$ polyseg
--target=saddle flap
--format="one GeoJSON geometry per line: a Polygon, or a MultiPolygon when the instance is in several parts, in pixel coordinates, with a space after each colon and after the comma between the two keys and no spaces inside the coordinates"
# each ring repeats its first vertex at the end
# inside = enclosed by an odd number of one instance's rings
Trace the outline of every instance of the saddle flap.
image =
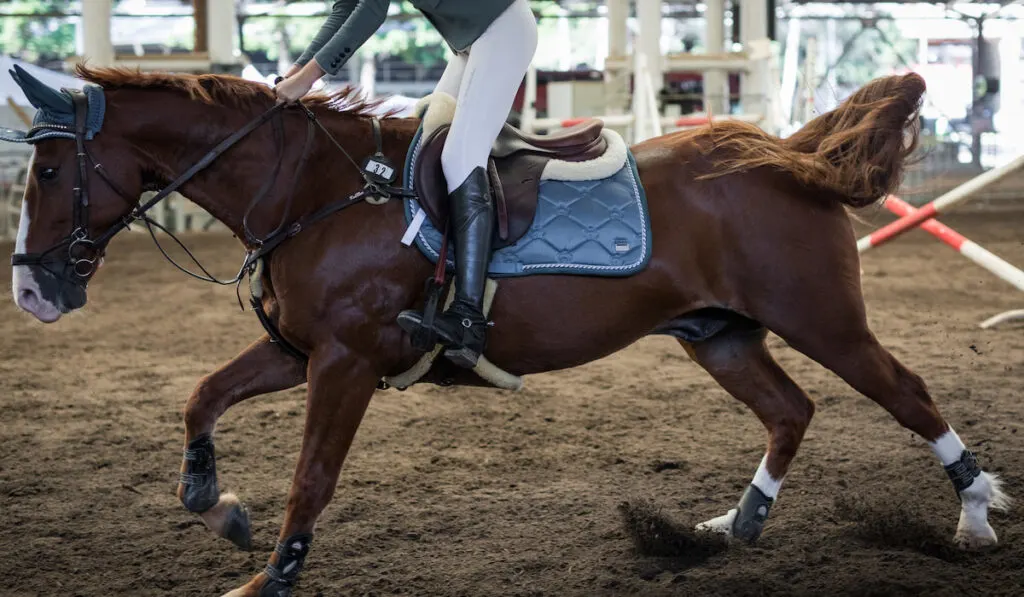
{"type": "Polygon", "coordinates": [[[441,156],[449,127],[445,126],[437,129],[425,140],[421,144],[414,171],[414,187],[417,192],[419,205],[426,213],[432,224],[439,230],[443,230],[449,215],[449,203],[447,199],[447,186],[442,167],[441,156]]]}
{"type": "MultiPolygon", "coordinates": [[[[537,204],[537,197],[540,175],[548,159],[539,157],[525,160],[518,158],[503,160],[489,160],[488,171],[496,212],[497,227],[493,248],[498,249],[512,244],[525,233],[533,219],[537,204]],[[505,186],[505,181],[518,181],[515,185],[505,186]]],[[[441,126],[423,142],[418,155],[414,173],[414,187],[417,191],[418,202],[435,228],[443,230],[450,214],[447,186],[441,162],[441,156],[449,127],[441,126]]]]}
{"type": "MultiPolygon", "coordinates": [[[[609,145],[600,120],[592,119],[553,136],[527,135],[509,125],[505,126],[494,145],[488,167],[493,196],[496,204],[497,226],[494,248],[498,249],[514,244],[529,230],[537,209],[539,189],[547,164],[587,162],[601,158],[609,151],[609,145]]],[[[441,157],[449,129],[449,125],[441,125],[421,143],[414,171],[414,184],[420,205],[435,228],[444,230],[449,214],[447,185],[442,166],[441,157]]],[[[625,161],[624,148],[621,161],[625,161]]]]}

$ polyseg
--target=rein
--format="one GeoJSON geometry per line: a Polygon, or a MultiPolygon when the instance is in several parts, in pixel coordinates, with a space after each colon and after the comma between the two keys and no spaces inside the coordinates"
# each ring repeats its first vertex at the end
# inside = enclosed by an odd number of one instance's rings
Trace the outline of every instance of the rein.
{"type": "MultiPolygon", "coordinates": [[[[360,166],[306,105],[298,104],[307,117],[306,139],[293,177],[297,179],[304,169],[311,153],[316,127],[320,129],[357,169],[364,180],[364,188],[341,200],[330,204],[288,225],[287,220],[297,186],[292,184],[285,201],[282,219],[275,228],[262,239],[253,234],[248,224],[250,215],[269,193],[276,182],[284,159],[284,141],[278,120],[274,120],[288,105],[279,103],[262,113],[216,145],[199,160],[145,202],[137,205],[125,216],[96,238],[90,238],[88,230],[89,197],[87,163],[94,164],[93,169],[106,184],[131,205],[137,201],[116,183],[101,164],[95,161],[85,145],[87,104],[85,93],[69,89],[75,110],[75,132],[78,166],[73,198],[73,225],[69,235],[41,253],[21,253],[12,255],[12,265],[38,265],[59,278],[79,286],[85,286],[110,240],[137,220],[143,222],[163,257],[182,272],[202,281],[223,285],[238,284],[260,259],[282,243],[311,225],[352,205],[375,197],[412,196],[406,189],[393,186],[360,166]],[[275,124],[275,137],[278,142],[278,160],[267,179],[248,205],[241,221],[247,243],[257,248],[248,252],[239,273],[231,280],[221,280],[213,276],[181,241],[165,227],[148,216],[147,212],[191,180],[235,145],[272,120],[275,124]],[[180,265],[167,253],[157,239],[154,228],[167,233],[199,268],[203,274],[198,274],[180,265]],[[55,272],[46,266],[53,263],[65,265],[65,272],[55,272]],[[54,253],[67,246],[66,261],[54,253]],[[71,276],[65,275],[69,265],[71,276]]],[[[379,121],[374,117],[372,123],[377,149],[376,156],[383,156],[379,121]]]]}

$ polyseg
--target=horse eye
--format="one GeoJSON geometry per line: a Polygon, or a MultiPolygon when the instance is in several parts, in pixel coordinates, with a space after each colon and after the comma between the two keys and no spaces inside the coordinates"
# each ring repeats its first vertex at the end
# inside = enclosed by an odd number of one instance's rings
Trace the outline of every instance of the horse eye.
{"type": "Polygon", "coordinates": [[[39,180],[43,182],[48,182],[52,181],[56,179],[58,175],[58,169],[54,168],[44,168],[39,168],[37,175],[39,180]]]}

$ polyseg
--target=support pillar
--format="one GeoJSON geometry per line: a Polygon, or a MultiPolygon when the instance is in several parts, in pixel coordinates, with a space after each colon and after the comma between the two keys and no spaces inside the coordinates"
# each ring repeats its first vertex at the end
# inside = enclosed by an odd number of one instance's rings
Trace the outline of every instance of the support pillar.
{"type": "Polygon", "coordinates": [[[636,0],[636,8],[639,25],[639,31],[634,50],[639,56],[643,54],[647,70],[650,75],[653,89],[655,96],[659,95],[664,85],[664,74],[663,62],[660,44],[661,36],[661,0],[636,0]]]}
{"type": "MultiPolygon", "coordinates": [[[[767,0],[740,0],[740,39],[744,50],[752,57],[757,46],[768,43],[767,0]]],[[[768,69],[754,67],[740,76],[741,113],[767,115],[767,104],[766,91],[768,83],[766,79],[768,69]]]]}
{"type": "Polygon", "coordinates": [[[113,0],[92,0],[87,2],[82,2],[82,15],[79,36],[81,42],[80,55],[87,61],[90,66],[99,67],[109,67],[114,66],[115,57],[113,45],[111,39],[111,21],[113,4],[113,0]]]}
{"type": "Polygon", "coordinates": [[[207,43],[211,72],[238,74],[241,68],[237,55],[237,45],[235,40],[238,24],[235,2],[231,0],[218,0],[205,3],[207,7],[206,21],[207,25],[207,43]]]}
{"type": "MultiPolygon", "coordinates": [[[[722,70],[709,70],[704,72],[703,79],[703,96],[704,111],[713,115],[722,115],[730,113],[730,105],[727,72],[722,70]]],[[[707,0],[704,14],[706,23],[705,51],[712,54],[725,52],[725,0],[707,0]]]]}
{"type": "Polygon", "coordinates": [[[1024,86],[1019,75],[1023,66],[1021,59],[1021,32],[1010,25],[1004,29],[999,43],[1000,95],[999,109],[995,117],[996,131],[1001,132],[1011,132],[1018,126],[1024,116],[1024,86]]]}
{"type": "Polygon", "coordinates": [[[605,64],[605,93],[607,114],[622,114],[630,103],[630,72],[627,48],[629,5],[628,0],[607,0],[608,49],[605,64]]]}

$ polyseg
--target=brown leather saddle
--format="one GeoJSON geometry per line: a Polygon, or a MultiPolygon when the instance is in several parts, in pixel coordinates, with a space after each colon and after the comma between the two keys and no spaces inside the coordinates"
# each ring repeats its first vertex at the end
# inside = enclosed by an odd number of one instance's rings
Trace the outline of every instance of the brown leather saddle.
{"type": "MultiPolygon", "coordinates": [[[[551,135],[531,135],[506,124],[494,144],[488,164],[490,183],[496,204],[497,226],[494,250],[513,244],[526,233],[532,223],[537,206],[539,185],[545,165],[552,159],[573,162],[588,161],[602,156],[607,148],[607,142],[602,134],[603,121],[592,119],[551,135]]],[[[449,126],[441,126],[423,142],[418,155],[413,176],[419,203],[435,228],[444,232],[449,216],[449,205],[447,187],[441,164],[441,156],[449,126]]]]}

